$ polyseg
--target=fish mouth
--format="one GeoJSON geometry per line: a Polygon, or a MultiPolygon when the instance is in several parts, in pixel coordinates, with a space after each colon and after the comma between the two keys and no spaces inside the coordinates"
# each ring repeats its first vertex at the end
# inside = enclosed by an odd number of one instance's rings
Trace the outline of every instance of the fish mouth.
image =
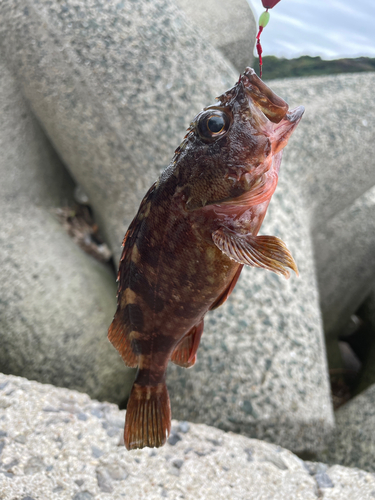
{"type": "Polygon", "coordinates": [[[272,149],[273,154],[275,155],[285,147],[288,141],[294,130],[299,123],[303,115],[305,110],[304,106],[299,106],[289,111],[288,111],[282,120],[276,124],[273,125],[273,129],[269,137],[271,141],[272,149]]]}
{"type": "Polygon", "coordinates": [[[286,102],[276,94],[258,77],[253,69],[248,67],[240,78],[240,80],[247,95],[250,109],[252,110],[252,118],[256,129],[261,131],[268,136],[271,142],[273,156],[281,151],[286,145],[291,135],[303,116],[305,109],[302,105],[290,110],[286,102]]]}
{"type": "Polygon", "coordinates": [[[267,86],[256,74],[252,68],[248,67],[240,78],[240,79],[249,98],[263,113],[271,122],[278,123],[285,117],[288,112],[289,107],[287,103],[267,86]]]}
{"type": "Polygon", "coordinates": [[[295,127],[299,122],[301,119],[303,115],[305,110],[304,106],[301,105],[289,111],[288,112],[285,117],[288,121],[292,123],[293,123],[295,127]]]}
{"type": "Polygon", "coordinates": [[[282,120],[276,124],[273,125],[274,136],[280,140],[282,136],[288,135],[287,136],[288,139],[300,121],[303,115],[305,110],[304,106],[301,105],[289,111],[288,111],[282,120]]]}

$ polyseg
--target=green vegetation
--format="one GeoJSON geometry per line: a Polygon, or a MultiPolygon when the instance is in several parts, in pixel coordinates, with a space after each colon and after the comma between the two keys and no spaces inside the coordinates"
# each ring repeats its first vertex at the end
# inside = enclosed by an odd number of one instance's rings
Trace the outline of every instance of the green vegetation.
{"type": "MultiPolygon", "coordinates": [[[[263,56],[263,79],[268,80],[279,78],[293,77],[316,76],[343,73],[347,73],[371,71],[375,71],[375,58],[362,57],[350,59],[351,58],[332,60],[323,60],[319,57],[302,56],[295,59],[290,59],[278,58],[274,56],[263,56]]],[[[259,65],[258,58],[254,58],[254,68],[259,74],[259,65]]]]}

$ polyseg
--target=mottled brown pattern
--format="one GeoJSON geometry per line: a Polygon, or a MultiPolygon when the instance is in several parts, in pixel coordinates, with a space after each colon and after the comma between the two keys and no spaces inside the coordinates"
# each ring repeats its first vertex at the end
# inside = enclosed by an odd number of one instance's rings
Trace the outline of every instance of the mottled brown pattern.
{"type": "Polygon", "coordinates": [[[135,218],[125,236],[119,274],[118,308],[109,330],[109,338],[129,366],[138,366],[138,372],[128,405],[125,429],[125,443],[128,448],[163,445],[170,426],[169,400],[165,382],[165,374],[169,360],[187,368],[194,364],[203,328],[203,319],[207,311],[221,305],[231,293],[240,274],[243,264],[265,267],[284,274],[285,267],[296,268],[293,259],[283,243],[272,237],[265,240],[257,239],[257,235],[276,185],[282,150],[303,113],[303,108],[298,108],[289,114],[287,104],[260,81],[248,67],[236,85],[220,97],[216,105],[207,108],[194,118],[181,145],[177,149],[171,163],[146,195],[135,218]]]}

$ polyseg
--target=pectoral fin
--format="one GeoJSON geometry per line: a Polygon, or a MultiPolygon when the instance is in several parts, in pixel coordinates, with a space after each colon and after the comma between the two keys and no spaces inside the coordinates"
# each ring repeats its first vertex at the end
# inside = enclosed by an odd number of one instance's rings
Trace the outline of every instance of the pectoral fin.
{"type": "Polygon", "coordinates": [[[297,266],[290,252],[282,240],[274,236],[254,236],[250,234],[242,235],[225,228],[220,228],[212,234],[213,241],[218,248],[230,258],[241,264],[268,269],[279,275],[283,275],[287,279],[291,276],[287,268],[292,269],[298,276],[298,271],[297,266]]]}

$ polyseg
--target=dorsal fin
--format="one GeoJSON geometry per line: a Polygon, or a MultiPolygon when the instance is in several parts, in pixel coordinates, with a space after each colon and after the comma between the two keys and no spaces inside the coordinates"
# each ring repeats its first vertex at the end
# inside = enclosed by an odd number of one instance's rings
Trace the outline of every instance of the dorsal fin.
{"type": "Polygon", "coordinates": [[[126,299],[125,294],[129,286],[131,265],[133,252],[137,251],[135,244],[138,233],[149,208],[148,204],[151,203],[151,199],[157,183],[154,183],[149,190],[143,199],[137,214],[130,225],[128,230],[125,235],[123,242],[123,248],[117,280],[118,282],[118,303],[116,313],[108,331],[108,338],[121,355],[126,365],[130,367],[134,367],[138,365],[137,357],[134,353],[132,347],[130,334],[138,329],[134,321],[137,311],[137,305],[131,303],[126,299]]]}

